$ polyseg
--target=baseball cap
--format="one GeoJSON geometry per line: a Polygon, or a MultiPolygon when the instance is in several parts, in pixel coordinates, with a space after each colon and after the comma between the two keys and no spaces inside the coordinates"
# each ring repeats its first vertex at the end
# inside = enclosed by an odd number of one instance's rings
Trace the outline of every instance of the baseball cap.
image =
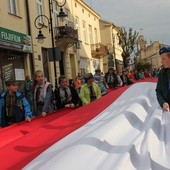
{"type": "Polygon", "coordinates": [[[170,47],[162,47],[159,51],[159,53],[160,55],[166,53],[170,53],[170,47]]]}

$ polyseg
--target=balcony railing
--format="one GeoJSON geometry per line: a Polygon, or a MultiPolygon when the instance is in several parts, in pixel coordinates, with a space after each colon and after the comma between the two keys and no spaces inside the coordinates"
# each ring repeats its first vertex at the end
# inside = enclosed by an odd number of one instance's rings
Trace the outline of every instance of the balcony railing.
{"type": "Polygon", "coordinates": [[[91,44],[91,52],[93,57],[98,57],[106,55],[109,53],[107,47],[104,45],[100,43],[96,44],[91,44]]]}
{"type": "Polygon", "coordinates": [[[56,46],[62,48],[60,49],[64,48],[68,48],[78,43],[78,30],[76,29],[74,29],[74,24],[71,22],[69,22],[68,26],[67,24],[64,26],[56,27],[56,33],[55,37],[56,41],[56,46]]]}

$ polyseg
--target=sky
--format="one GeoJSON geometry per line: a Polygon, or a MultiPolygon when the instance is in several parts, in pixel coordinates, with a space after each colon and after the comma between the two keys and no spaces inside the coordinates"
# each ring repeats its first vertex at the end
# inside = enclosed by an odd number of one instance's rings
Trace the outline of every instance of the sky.
{"type": "Polygon", "coordinates": [[[139,32],[139,35],[143,35],[146,40],[148,45],[149,45],[154,41],[158,41],[162,44],[170,45],[170,0],[84,0],[85,4],[86,3],[95,11],[101,16],[101,19],[111,22],[120,27],[125,27],[126,31],[127,30],[131,27],[133,30],[139,32]]]}

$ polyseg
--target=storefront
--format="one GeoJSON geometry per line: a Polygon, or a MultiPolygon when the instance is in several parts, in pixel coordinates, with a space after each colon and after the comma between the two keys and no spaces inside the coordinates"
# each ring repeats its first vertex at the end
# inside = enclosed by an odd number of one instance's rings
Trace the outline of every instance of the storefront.
{"type": "Polygon", "coordinates": [[[28,35],[17,32],[4,28],[0,27],[0,73],[0,91],[5,89],[5,81],[9,80],[10,79],[14,79],[18,81],[20,90],[22,90],[23,85],[25,80],[25,70],[29,68],[26,68],[26,58],[30,52],[31,54],[32,52],[32,44],[31,37],[28,35]]]}

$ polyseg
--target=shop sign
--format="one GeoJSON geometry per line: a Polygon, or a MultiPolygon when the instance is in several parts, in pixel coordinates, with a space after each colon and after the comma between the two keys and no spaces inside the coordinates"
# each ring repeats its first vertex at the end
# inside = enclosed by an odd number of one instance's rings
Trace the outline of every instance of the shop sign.
{"type": "Polygon", "coordinates": [[[5,48],[11,49],[24,52],[32,53],[32,45],[31,36],[17,32],[4,28],[0,27],[0,47],[5,48]]]}
{"type": "Polygon", "coordinates": [[[9,65],[6,65],[2,67],[3,75],[4,80],[6,81],[10,79],[14,78],[13,67],[13,65],[11,64],[7,64],[9,65]]]}
{"type": "Polygon", "coordinates": [[[24,69],[15,69],[15,79],[18,80],[25,80],[25,74],[24,69]]]}

